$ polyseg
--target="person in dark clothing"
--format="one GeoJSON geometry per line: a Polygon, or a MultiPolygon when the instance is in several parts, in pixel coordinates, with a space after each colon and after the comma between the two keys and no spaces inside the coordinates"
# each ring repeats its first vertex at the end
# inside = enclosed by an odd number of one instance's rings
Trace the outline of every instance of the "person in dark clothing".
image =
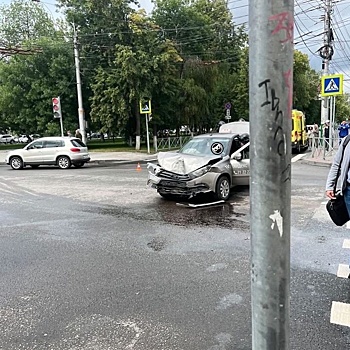
{"type": "Polygon", "coordinates": [[[325,144],[325,148],[328,152],[329,148],[329,120],[327,120],[324,125],[324,134],[325,144]]]}
{"type": "Polygon", "coordinates": [[[81,134],[80,129],[77,129],[75,132],[75,137],[79,138],[81,140],[82,139],[82,135],[81,134]]]}
{"type": "Polygon", "coordinates": [[[341,143],[342,139],[348,135],[349,131],[349,125],[346,121],[342,121],[338,128],[339,136],[339,144],[341,143]]]}

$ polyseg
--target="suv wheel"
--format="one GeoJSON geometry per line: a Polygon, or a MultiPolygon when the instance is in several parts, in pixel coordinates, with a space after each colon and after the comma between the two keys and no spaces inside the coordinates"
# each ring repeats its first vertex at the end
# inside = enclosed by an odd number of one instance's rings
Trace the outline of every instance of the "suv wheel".
{"type": "Polygon", "coordinates": [[[230,185],[229,178],[226,176],[221,176],[217,182],[216,186],[216,190],[215,195],[218,200],[225,200],[225,201],[229,198],[230,194],[230,185]]]}
{"type": "Polygon", "coordinates": [[[19,170],[23,168],[23,162],[21,158],[22,157],[16,156],[15,156],[10,159],[10,164],[12,168],[12,169],[17,170],[19,170]]]}
{"type": "Polygon", "coordinates": [[[60,156],[59,158],[58,156],[57,163],[58,167],[62,169],[67,169],[71,167],[71,162],[69,157],[65,156],[60,156]]]}

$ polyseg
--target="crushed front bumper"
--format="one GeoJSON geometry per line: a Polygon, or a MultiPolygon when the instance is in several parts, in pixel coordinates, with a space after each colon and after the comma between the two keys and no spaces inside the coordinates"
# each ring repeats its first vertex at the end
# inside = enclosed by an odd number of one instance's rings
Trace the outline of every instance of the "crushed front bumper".
{"type": "Polygon", "coordinates": [[[166,178],[160,177],[150,172],[148,178],[147,184],[149,187],[157,189],[158,192],[164,194],[168,194],[181,196],[192,197],[200,193],[207,193],[212,191],[208,183],[203,182],[198,178],[191,180],[182,180],[174,178],[166,178]]]}

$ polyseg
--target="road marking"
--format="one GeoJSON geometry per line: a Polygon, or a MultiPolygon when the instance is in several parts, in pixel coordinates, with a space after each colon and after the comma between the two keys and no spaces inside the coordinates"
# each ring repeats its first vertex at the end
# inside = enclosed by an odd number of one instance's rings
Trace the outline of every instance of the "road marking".
{"type": "Polygon", "coordinates": [[[292,163],[297,161],[304,157],[305,156],[307,155],[305,154],[299,154],[295,156],[291,159],[291,161],[292,163]]]}
{"type": "Polygon", "coordinates": [[[1,192],[3,192],[18,196],[20,196],[20,194],[10,190],[2,189],[1,188],[1,192]]]}
{"type": "Polygon", "coordinates": [[[345,278],[349,278],[348,277],[350,273],[350,270],[349,265],[343,264],[339,264],[337,273],[337,277],[345,278]]]}
{"type": "MultiPolygon", "coordinates": [[[[350,249],[350,239],[344,239],[343,245],[342,248],[346,249],[350,249]]],[[[350,228],[350,227],[348,227],[346,228],[350,228]]],[[[348,226],[348,222],[347,225],[348,226]]]]}
{"type": "Polygon", "coordinates": [[[345,326],[350,327],[350,304],[347,304],[333,301],[332,304],[330,321],[331,323],[345,326]]]}
{"type": "Polygon", "coordinates": [[[33,196],[40,197],[40,195],[26,190],[22,191],[33,196]]]}

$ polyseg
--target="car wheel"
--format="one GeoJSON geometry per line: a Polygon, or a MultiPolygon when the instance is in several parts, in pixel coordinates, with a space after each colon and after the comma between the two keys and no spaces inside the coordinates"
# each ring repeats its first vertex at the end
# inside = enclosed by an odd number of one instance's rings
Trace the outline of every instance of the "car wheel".
{"type": "Polygon", "coordinates": [[[10,159],[10,164],[12,168],[12,169],[17,170],[19,170],[23,168],[23,159],[22,161],[21,157],[15,156],[10,159]]]}
{"type": "Polygon", "coordinates": [[[67,169],[71,167],[71,161],[69,157],[65,156],[60,156],[59,158],[58,156],[57,163],[58,167],[62,169],[67,169]]]}
{"type": "Polygon", "coordinates": [[[13,140],[11,140],[10,143],[11,144],[15,143],[15,141],[13,140]]]}
{"type": "Polygon", "coordinates": [[[229,198],[230,194],[230,182],[228,177],[227,176],[223,176],[219,178],[216,185],[216,190],[215,195],[218,200],[225,200],[225,201],[229,198]]]}
{"type": "Polygon", "coordinates": [[[77,168],[80,168],[84,166],[84,163],[82,162],[78,162],[80,163],[76,163],[72,164],[77,168]]]}

